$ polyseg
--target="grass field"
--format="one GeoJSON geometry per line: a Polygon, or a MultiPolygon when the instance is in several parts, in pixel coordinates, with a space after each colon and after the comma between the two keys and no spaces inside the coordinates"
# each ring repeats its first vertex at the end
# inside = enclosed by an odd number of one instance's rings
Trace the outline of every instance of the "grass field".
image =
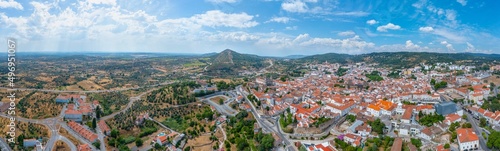
{"type": "Polygon", "coordinates": [[[182,66],[187,67],[191,67],[204,66],[208,64],[204,63],[198,61],[194,61],[194,62],[187,63],[182,66]]]}
{"type": "Polygon", "coordinates": [[[88,80],[83,80],[85,81],[81,81],[76,84],[82,87],[86,90],[97,90],[104,89],[103,87],[97,84],[92,81],[88,80]]]}
{"type": "Polygon", "coordinates": [[[163,122],[162,123],[166,126],[173,129],[177,131],[182,131],[188,128],[189,126],[185,120],[183,118],[180,123],[176,120],[172,118],[168,118],[163,122]]]}

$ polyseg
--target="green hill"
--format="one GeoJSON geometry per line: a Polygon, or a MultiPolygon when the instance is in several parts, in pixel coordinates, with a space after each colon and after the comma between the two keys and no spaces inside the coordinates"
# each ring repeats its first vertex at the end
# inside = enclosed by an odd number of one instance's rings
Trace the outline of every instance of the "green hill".
{"type": "Polygon", "coordinates": [[[350,63],[357,62],[378,63],[381,65],[396,67],[404,67],[402,68],[411,67],[423,63],[429,64],[441,62],[463,63],[473,65],[481,65],[484,63],[489,63],[495,61],[500,61],[500,55],[496,54],[486,54],[464,53],[443,53],[421,52],[381,52],[379,53],[373,53],[357,55],[340,54],[332,53],[322,54],[310,56],[298,59],[298,61],[307,62],[323,62],[327,61],[331,63],[350,63]]]}
{"type": "Polygon", "coordinates": [[[229,49],[227,49],[217,54],[210,57],[211,61],[212,64],[207,68],[207,72],[221,72],[234,73],[241,70],[257,70],[265,67],[269,64],[265,62],[265,58],[255,55],[245,54],[241,54],[229,49]]]}

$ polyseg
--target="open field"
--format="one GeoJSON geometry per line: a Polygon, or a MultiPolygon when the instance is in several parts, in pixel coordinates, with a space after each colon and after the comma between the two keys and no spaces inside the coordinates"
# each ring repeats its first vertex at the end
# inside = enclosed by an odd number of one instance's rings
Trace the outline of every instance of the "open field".
{"type": "Polygon", "coordinates": [[[73,136],[68,133],[69,132],[64,129],[62,127],[59,131],[59,134],[66,137],[67,138],[76,146],[83,144],[77,139],[73,136]]]}
{"type": "Polygon", "coordinates": [[[84,88],[82,89],[89,90],[100,90],[104,89],[103,87],[97,84],[92,81],[88,80],[83,80],[85,81],[81,81],[76,84],[80,86],[84,88]]]}
{"type": "Polygon", "coordinates": [[[70,148],[67,144],[62,141],[57,141],[55,144],[55,146],[52,151],[69,151],[70,149],[70,148]]]}
{"type": "Polygon", "coordinates": [[[203,151],[212,150],[212,148],[215,143],[210,140],[210,136],[211,135],[207,134],[205,135],[204,135],[197,137],[193,139],[188,140],[187,144],[184,146],[191,146],[192,150],[193,151],[203,151]]]}
{"type": "Polygon", "coordinates": [[[71,86],[67,86],[66,85],[65,90],[72,91],[80,91],[83,89],[80,89],[78,85],[69,85],[71,86]]]}

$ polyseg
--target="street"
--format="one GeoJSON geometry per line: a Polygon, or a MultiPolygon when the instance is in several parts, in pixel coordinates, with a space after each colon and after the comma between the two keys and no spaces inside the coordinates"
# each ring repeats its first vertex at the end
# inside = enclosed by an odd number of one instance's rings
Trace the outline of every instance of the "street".
{"type": "Polygon", "coordinates": [[[0,151],[11,151],[13,150],[9,148],[11,147],[9,147],[7,142],[2,138],[0,138],[0,151]]]}
{"type": "MultiPolygon", "coordinates": [[[[245,96],[243,97],[247,103],[249,103],[251,107],[252,107],[251,112],[254,116],[258,124],[267,131],[269,132],[273,132],[280,137],[280,138],[284,143],[286,147],[285,148],[290,151],[291,151],[295,150],[292,143],[288,140],[288,138],[278,131],[272,128],[274,127],[272,126],[267,125],[267,124],[256,111],[255,107],[246,96],[249,94],[246,92],[242,91],[240,86],[238,86],[237,89],[240,93],[241,94],[245,96]]],[[[274,124],[277,125],[279,124],[274,124]]]]}
{"type": "Polygon", "coordinates": [[[470,115],[467,111],[463,112],[466,113],[468,122],[470,122],[475,132],[479,138],[479,143],[480,147],[479,150],[489,150],[486,145],[486,141],[482,135],[482,131],[480,127],[479,126],[478,121],[475,120],[471,114],[470,115]]]}

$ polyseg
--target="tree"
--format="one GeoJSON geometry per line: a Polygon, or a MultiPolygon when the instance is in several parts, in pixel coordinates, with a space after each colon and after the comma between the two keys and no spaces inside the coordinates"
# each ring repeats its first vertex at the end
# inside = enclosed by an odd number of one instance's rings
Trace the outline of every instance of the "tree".
{"type": "Polygon", "coordinates": [[[372,127],[373,131],[374,131],[381,135],[382,135],[384,131],[383,131],[385,127],[385,124],[381,122],[381,121],[378,117],[376,120],[372,122],[370,121],[367,123],[372,127]]]}
{"type": "Polygon", "coordinates": [[[347,115],[346,119],[350,120],[348,121],[352,123],[353,122],[355,122],[356,118],[356,116],[352,115],[347,115]]]}
{"type": "Polygon", "coordinates": [[[100,148],[100,141],[97,141],[93,143],[92,142],[93,146],[95,146],[96,148],[100,148]]]}
{"type": "Polygon", "coordinates": [[[100,106],[97,106],[95,110],[96,114],[96,118],[99,119],[100,119],[101,115],[101,111],[100,106]]]}
{"type": "Polygon", "coordinates": [[[444,146],[444,149],[446,149],[450,148],[450,144],[448,143],[447,142],[444,146]]]}
{"type": "Polygon", "coordinates": [[[465,113],[462,117],[462,119],[467,119],[467,115],[465,113]]]}
{"type": "Polygon", "coordinates": [[[135,140],[136,146],[140,147],[141,146],[143,145],[143,140],[139,138],[135,138],[137,139],[135,140]]]}
{"type": "Polygon", "coordinates": [[[464,123],[462,126],[462,128],[472,128],[472,124],[470,123],[464,123]]]}
{"type": "Polygon", "coordinates": [[[110,136],[114,138],[117,138],[119,135],[119,131],[116,129],[112,129],[110,133],[110,136]]]}
{"type": "Polygon", "coordinates": [[[431,85],[435,85],[436,84],[436,80],[435,79],[431,79],[430,83],[431,85]]]}
{"type": "Polygon", "coordinates": [[[97,123],[96,118],[93,118],[92,123],[92,129],[96,129],[97,125],[97,123]]]}
{"type": "Polygon", "coordinates": [[[417,147],[418,148],[420,148],[422,145],[422,143],[420,139],[411,138],[411,143],[417,147]]]}
{"type": "Polygon", "coordinates": [[[481,127],[485,127],[487,124],[487,120],[483,117],[481,117],[480,120],[480,125],[481,127]]]}
{"type": "Polygon", "coordinates": [[[223,99],[219,99],[219,103],[221,106],[224,102],[223,99]]]}
{"type": "Polygon", "coordinates": [[[494,131],[489,135],[489,136],[486,144],[488,148],[491,148],[492,150],[496,150],[500,149],[500,132],[494,131]]]}

